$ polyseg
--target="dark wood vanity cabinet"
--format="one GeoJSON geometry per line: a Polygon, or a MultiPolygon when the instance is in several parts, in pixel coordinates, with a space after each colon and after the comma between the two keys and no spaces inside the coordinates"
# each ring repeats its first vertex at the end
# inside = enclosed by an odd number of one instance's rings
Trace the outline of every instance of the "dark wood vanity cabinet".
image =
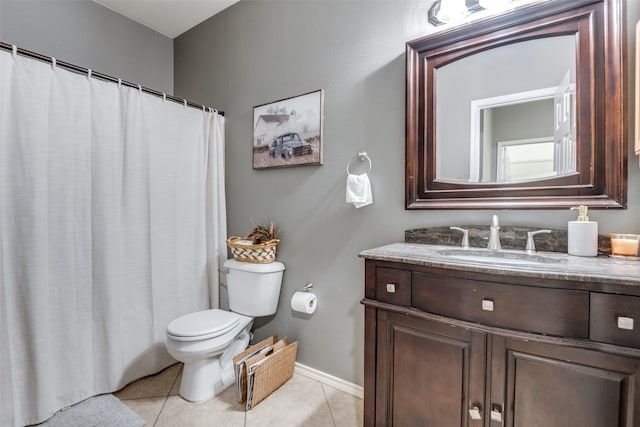
{"type": "Polygon", "coordinates": [[[638,296],[606,294],[598,284],[540,280],[408,265],[366,259],[365,311],[365,426],[472,427],[476,426],[551,427],[640,427],[640,351],[636,348],[640,334],[628,326],[640,309],[638,296]],[[619,318],[627,319],[622,328],[618,327],[619,318]]]}
{"type": "MultiPolygon", "coordinates": [[[[565,426],[606,427],[638,426],[640,421],[634,414],[638,407],[637,385],[640,380],[640,366],[638,359],[597,351],[500,336],[492,336],[491,365],[492,378],[489,387],[489,408],[504,408],[504,426],[539,426],[558,427],[565,426]]],[[[490,421],[483,425],[492,426],[503,425],[490,421]]]]}
{"type": "MultiPolygon", "coordinates": [[[[463,396],[477,396],[479,400],[484,395],[485,377],[486,333],[451,327],[443,322],[426,320],[387,310],[377,310],[377,335],[375,385],[375,419],[365,417],[365,425],[390,426],[423,426],[456,427],[467,425],[467,409],[462,403],[463,396]]],[[[482,400],[476,405],[483,406],[482,400]]]]}

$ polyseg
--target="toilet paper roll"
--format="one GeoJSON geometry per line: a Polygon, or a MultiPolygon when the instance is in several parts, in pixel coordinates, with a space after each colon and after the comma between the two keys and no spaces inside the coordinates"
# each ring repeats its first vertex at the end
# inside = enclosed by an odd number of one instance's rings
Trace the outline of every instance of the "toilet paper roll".
{"type": "Polygon", "coordinates": [[[291,300],[291,307],[293,311],[309,314],[314,313],[317,307],[317,296],[310,292],[298,292],[300,291],[294,293],[291,300]]]}

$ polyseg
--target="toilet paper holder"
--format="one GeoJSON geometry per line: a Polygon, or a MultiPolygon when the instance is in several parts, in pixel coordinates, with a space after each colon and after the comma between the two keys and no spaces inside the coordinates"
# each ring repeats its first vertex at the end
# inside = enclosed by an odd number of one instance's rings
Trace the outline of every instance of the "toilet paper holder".
{"type": "Polygon", "coordinates": [[[317,295],[311,291],[313,287],[313,283],[307,283],[303,288],[296,290],[296,291],[291,298],[291,308],[293,312],[300,313],[307,316],[313,315],[317,309],[318,301],[317,295]]]}
{"type": "Polygon", "coordinates": [[[299,289],[299,291],[306,292],[310,292],[313,287],[313,283],[307,283],[303,288],[299,289]]]}

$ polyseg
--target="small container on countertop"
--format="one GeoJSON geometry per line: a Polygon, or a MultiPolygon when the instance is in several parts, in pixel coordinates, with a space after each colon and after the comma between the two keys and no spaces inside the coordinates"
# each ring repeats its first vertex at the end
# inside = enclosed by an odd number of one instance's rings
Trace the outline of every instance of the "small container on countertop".
{"type": "Polygon", "coordinates": [[[616,256],[639,257],[640,235],[634,234],[625,234],[612,233],[610,236],[612,255],[616,256]]]}
{"type": "Polygon", "coordinates": [[[571,207],[572,210],[578,210],[578,216],[576,220],[568,222],[568,253],[571,255],[591,257],[598,255],[598,223],[594,221],[589,221],[587,206],[571,207]]]}

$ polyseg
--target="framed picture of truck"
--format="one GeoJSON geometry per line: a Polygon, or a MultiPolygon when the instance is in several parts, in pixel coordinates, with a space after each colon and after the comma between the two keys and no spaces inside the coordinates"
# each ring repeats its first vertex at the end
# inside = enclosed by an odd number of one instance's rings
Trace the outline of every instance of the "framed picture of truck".
{"type": "Polygon", "coordinates": [[[253,146],[253,168],[258,169],[322,164],[324,90],[319,90],[309,93],[268,103],[254,107],[253,122],[254,129],[253,146]]]}

